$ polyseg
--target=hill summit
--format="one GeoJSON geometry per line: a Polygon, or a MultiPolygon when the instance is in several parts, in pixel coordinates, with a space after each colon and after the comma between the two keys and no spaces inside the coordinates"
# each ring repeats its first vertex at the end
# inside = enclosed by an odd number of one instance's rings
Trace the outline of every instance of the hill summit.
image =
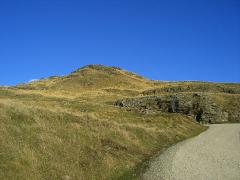
{"type": "Polygon", "coordinates": [[[21,84],[20,87],[27,89],[53,89],[71,91],[77,91],[83,89],[87,90],[87,89],[112,88],[122,88],[133,89],[144,88],[148,84],[148,80],[143,77],[131,72],[122,69],[117,67],[100,65],[87,65],[76,70],[67,75],[63,76],[54,76],[47,78],[42,79],[25,84],[21,84]]]}

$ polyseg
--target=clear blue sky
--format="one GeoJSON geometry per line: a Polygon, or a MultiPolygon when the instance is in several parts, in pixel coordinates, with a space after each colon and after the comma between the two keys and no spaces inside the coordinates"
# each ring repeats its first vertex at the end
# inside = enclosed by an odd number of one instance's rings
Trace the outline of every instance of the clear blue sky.
{"type": "Polygon", "coordinates": [[[235,0],[83,0],[0,0],[0,85],[10,85],[52,75],[64,75],[86,64],[101,64],[118,66],[128,70],[133,71],[151,79],[168,80],[196,80],[240,82],[240,0],[235,0]]]}

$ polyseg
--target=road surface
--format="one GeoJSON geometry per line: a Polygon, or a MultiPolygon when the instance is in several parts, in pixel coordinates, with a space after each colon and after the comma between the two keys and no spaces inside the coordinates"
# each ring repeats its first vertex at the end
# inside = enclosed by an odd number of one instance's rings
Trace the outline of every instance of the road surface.
{"type": "Polygon", "coordinates": [[[177,144],[173,146],[168,149],[153,161],[150,165],[149,169],[144,173],[143,178],[145,180],[240,180],[240,124],[223,124],[219,125],[210,125],[210,128],[205,132],[195,137],[177,144]]]}

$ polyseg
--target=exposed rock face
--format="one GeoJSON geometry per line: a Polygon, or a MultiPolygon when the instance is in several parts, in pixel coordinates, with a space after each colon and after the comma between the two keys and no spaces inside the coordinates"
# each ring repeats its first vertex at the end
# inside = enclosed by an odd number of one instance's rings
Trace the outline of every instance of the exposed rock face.
{"type": "Polygon", "coordinates": [[[221,85],[208,84],[210,85],[203,84],[199,85],[193,84],[195,85],[178,85],[166,87],[150,89],[151,90],[146,90],[141,93],[144,95],[155,95],[163,93],[173,93],[190,92],[210,92],[219,93],[236,94],[240,94],[240,90],[239,88],[220,86],[221,85]]]}
{"type": "Polygon", "coordinates": [[[211,100],[207,95],[199,94],[193,93],[195,94],[169,94],[154,96],[147,96],[136,98],[130,98],[116,101],[115,105],[132,109],[145,113],[163,112],[174,113],[180,113],[193,116],[198,122],[202,121],[212,123],[223,122],[228,121],[228,113],[224,111],[214,103],[211,100]]]}

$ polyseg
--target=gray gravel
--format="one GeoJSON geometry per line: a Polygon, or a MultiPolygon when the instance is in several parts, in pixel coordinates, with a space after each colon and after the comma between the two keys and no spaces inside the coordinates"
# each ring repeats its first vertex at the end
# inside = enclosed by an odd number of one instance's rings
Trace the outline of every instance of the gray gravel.
{"type": "Polygon", "coordinates": [[[209,129],[205,132],[194,138],[184,141],[173,146],[168,149],[151,163],[149,168],[143,176],[143,180],[213,180],[240,180],[240,124],[222,124],[220,125],[211,125],[209,129]]]}

